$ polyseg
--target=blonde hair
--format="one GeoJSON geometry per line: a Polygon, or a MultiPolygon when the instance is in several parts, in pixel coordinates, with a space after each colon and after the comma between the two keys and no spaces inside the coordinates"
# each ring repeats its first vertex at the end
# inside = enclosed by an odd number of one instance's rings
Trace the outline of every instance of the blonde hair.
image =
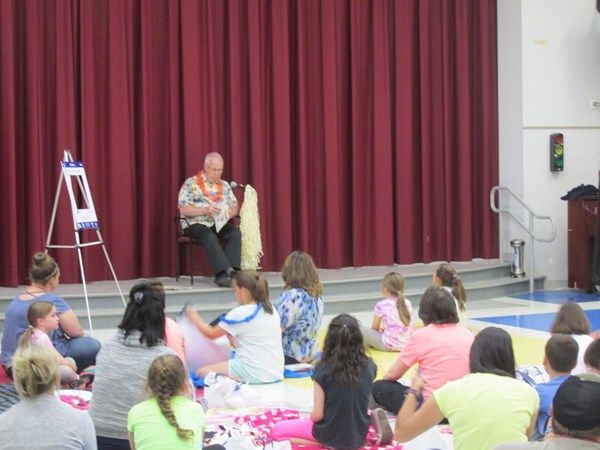
{"type": "Polygon", "coordinates": [[[411,315],[405,303],[404,295],[405,281],[401,275],[395,272],[390,272],[383,277],[383,287],[394,297],[396,297],[396,304],[399,317],[403,324],[407,326],[411,323],[411,315]]]}
{"type": "Polygon", "coordinates": [[[309,254],[299,250],[297,250],[288,255],[281,269],[281,275],[285,285],[284,290],[288,290],[293,288],[304,289],[311,297],[316,298],[321,297],[323,290],[313,259],[309,254]]]}
{"type": "Polygon", "coordinates": [[[32,264],[29,270],[29,276],[31,281],[42,285],[46,285],[50,279],[57,275],[59,272],[59,268],[57,263],[51,256],[44,252],[36,252],[32,258],[32,264]]]}
{"type": "Polygon", "coordinates": [[[443,286],[452,288],[452,294],[456,299],[458,303],[460,311],[465,311],[466,307],[466,292],[462,281],[454,267],[449,263],[441,263],[434,274],[441,280],[443,286]]]}
{"type": "Polygon", "coordinates": [[[185,441],[193,440],[194,435],[193,430],[181,428],[171,406],[171,399],[180,393],[182,386],[187,379],[187,374],[184,365],[177,355],[164,355],[156,358],[152,363],[149,369],[148,374],[147,388],[156,399],[159,407],[162,414],[172,426],[176,429],[178,437],[185,441]]]}
{"type": "Polygon", "coordinates": [[[30,305],[27,311],[26,317],[29,324],[28,328],[25,331],[21,336],[19,340],[18,347],[20,348],[26,346],[30,344],[34,329],[37,325],[37,321],[47,316],[56,307],[52,303],[44,301],[39,301],[30,305]]]}
{"type": "Polygon", "coordinates": [[[57,359],[50,349],[40,345],[32,345],[18,348],[14,355],[11,366],[16,390],[22,398],[34,398],[42,394],[47,393],[57,388],[57,378],[58,364],[57,359]]]}

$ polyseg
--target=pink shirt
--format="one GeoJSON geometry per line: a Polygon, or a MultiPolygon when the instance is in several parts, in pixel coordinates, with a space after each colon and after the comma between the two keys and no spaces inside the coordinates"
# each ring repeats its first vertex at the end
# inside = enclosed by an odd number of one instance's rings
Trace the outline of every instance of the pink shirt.
{"type": "MultiPolygon", "coordinates": [[[[389,297],[378,302],[375,306],[374,311],[374,315],[381,318],[382,342],[388,350],[401,351],[408,340],[411,333],[410,325],[404,325],[399,316],[397,305],[397,298],[393,297],[389,297]]],[[[412,307],[409,301],[405,299],[401,299],[398,301],[404,301],[412,320],[412,307]]]]}
{"type": "Polygon", "coordinates": [[[428,398],[434,390],[438,389],[449,381],[461,378],[470,372],[469,359],[470,349],[474,339],[473,334],[467,329],[454,324],[445,324],[439,325],[431,324],[414,332],[397,359],[408,367],[418,363],[421,376],[425,383],[423,390],[424,398],[428,398]]]}
{"type": "Polygon", "coordinates": [[[180,326],[173,320],[167,317],[165,320],[165,338],[167,346],[176,352],[179,358],[185,363],[185,343],[183,335],[180,326]]]}
{"type": "Polygon", "coordinates": [[[37,328],[34,328],[33,331],[31,338],[31,342],[35,343],[39,345],[44,346],[48,348],[54,349],[54,347],[48,335],[44,332],[37,328]]]}

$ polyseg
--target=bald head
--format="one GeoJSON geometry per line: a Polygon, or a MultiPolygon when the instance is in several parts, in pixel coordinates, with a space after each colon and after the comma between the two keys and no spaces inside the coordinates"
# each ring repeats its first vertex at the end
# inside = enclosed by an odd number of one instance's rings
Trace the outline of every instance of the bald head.
{"type": "Polygon", "coordinates": [[[212,182],[215,183],[219,181],[223,172],[224,162],[222,157],[219,153],[215,152],[211,152],[206,155],[204,163],[204,172],[207,179],[212,182]]]}
{"type": "Polygon", "coordinates": [[[219,163],[223,164],[223,159],[221,155],[217,152],[209,152],[205,157],[204,164],[217,163],[221,162],[219,163]]]}

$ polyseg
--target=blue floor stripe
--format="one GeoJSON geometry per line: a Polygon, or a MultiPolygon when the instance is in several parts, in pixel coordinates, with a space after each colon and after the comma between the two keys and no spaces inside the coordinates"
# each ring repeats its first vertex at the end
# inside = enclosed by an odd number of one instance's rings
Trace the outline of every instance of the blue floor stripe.
{"type": "MultiPolygon", "coordinates": [[[[550,331],[556,313],[541,313],[539,314],[513,315],[494,317],[483,317],[475,318],[473,319],[492,323],[511,326],[531,329],[543,331],[550,331]]],[[[588,310],[585,311],[591,326],[591,331],[600,330],[600,309],[588,310]]]]}
{"type": "Polygon", "coordinates": [[[576,290],[554,290],[550,291],[539,291],[532,293],[526,293],[511,295],[510,297],[518,299],[530,300],[547,303],[562,304],[571,301],[583,302],[600,301],[600,294],[596,293],[590,294],[584,291],[576,290]]]}

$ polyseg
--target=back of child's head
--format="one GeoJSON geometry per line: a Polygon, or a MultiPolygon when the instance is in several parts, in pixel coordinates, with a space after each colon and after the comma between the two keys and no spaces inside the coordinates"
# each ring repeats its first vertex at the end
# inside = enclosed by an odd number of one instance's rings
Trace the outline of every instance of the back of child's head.
{"type": "Polygon", "coordinates": [[[132,331],[141,331],[140,343],[145,343],[149,348],[157,345],[164,340],[165,334],[165,317],[164,308],[161,302],[159,293],[147,283],[138,283],[131,288],[129,295],[130,299],[128,303],[122,320],[118,326],[118,328],[124,331],[126,338],[132,331]]]}
{"type": "Polygon", "coordinates": [[[309,254],[299,250],[297,250],[288,255],[281,269],[281,275],[285,285],[284,290],[295,288],[304,290],[312,297],[317,298],[321,296],[323,291],[316,267],[312,258],[309,254]]]}
{"type": "Polygon", "coordinates": [[[27,312],[27,320],[30,326],[35,327],[37,326],[37,321],[44,318],[49,315],[55,307],[52,303],[45,301],[39,301],[30,305],[27,312]]]}
{"type": "Polygon", "coordinates": [[[40,345],[30,345],[18,348],[14,355],[12,362],[12,371],[16,390],[22,398],[34,398],[42,394],[48,393],[57,387],[57,380],[58,362],[53,352],[49,349],[40,345]]]}
{"type": "Polygon", "coordinates": [[[268,282],[264,276],[258,272],[253,270],[243,270],[235,273],[233,280],[237,287],[246,289],[254,300],[264,308],[265,312],[272,314],[273,310],[272,304],[270,303],[268,282]]]}
{"type": "Polygon", "coordinates": [[[584,362],[590,372],[593,373],[600,374],[600,339],[596,339],[591,343],[590,343],[584,355],[584,362]]]}
{"type": "Polygon", "coordinates": [[[353,316],[346,314],[342,314],[337,316],[330,322],[327,333],[325,338],[323,351],[320,363],[331,365],[331,373],[333,378],[340,384],[358,384],[361,372],[370,360],[366,353],[363,338],[358,321],[353,316]]]}
{"type": "Polygon", "coordinates": [[[59,273],[59,267],[55,260],[51,256],[44,252],[36,252],[32,258],[32,264],[29,270],[29,277],[32,282],[42,285],[46,285],[51,279],[59,273]]]}
{"type": "Polygon", "coordinates": [[[195,433],[189,429],[182,429],[179,424],[171,406],[171,399],[175,396],[180,394],[185,383],[188,382],[188,376],[181,360],[175,355],[164,355],[156,358],[152,363],[148,371],[147,389],[151,392],[152,396],[155,397],[162,414],[172,426],[176,428],[178,437],[183,440],[191,440],[195,433]]]}
{"type": "Polygon", "coordinates": [[[435,274],[441,282],[442,286],[452,288],[452,294],[457,300],[460,310],[464,311],[466,307],[466,292],[462,281],[454,267],[449,263],[442,263],[437,267],[435,274]]]}
{"type": "Polygon", "coordinates": [[[38,325],[38,320],[46,317],[53,309],[55,307],[52,303],[44,301],[38,301],[29,306],[26,317],[29,325],[19,339],[18,347],[28,346],[30,344],[32,335],[35,327],[38,325]]]}
{"type": "Polygon", "coordinates": [[[455,324],[459,322],[458,314],[453,297],[447,290],[441,287],[431,286],[426,290],[421,298],[419,305],[419,317],[423,322],[425,326],[432,324],[455,324]]]}
{"type": "Polygon", "coordinates": [[[550,337],[545,346],[545,355],[551,369],[559,373],[570,373],[577,364],[578,348],[578,344],[570,335],[562,334],[555,334],[550,337]]]}
{"type": "Polygon", "coordinates": [[[498,327],[487,327],[478,333],[471,347],[470,354],[470,369],[471,373],[487,373],[515,378],[515,369],[516,367],[512,340],[508,332],[498,327]]]}
{"type": "Polygon", "coordinates": [[[157,293],[163,309],[166,307],[166,295],[163,282],[160,279],[156,278],[152,278],[154,279],[149,279],[147,282],[157,293]]]}
{"type": "Polygon", "coordinates": [[[404,295],[405,283],[404,277],[396,272],[390,272],[385,275],[383,279],[383,286],[387,291],[390,294],[397,299],[396,303],[400,320],[406,325],[410,325],[411,317],[410,312],[405,303],[403,295],[404,295]]]}
{"type": "Polygon", "coordinates": [[[589,321],[580,305],[575,302],[567,302],[561,306],[556,316],[551,329],[551,334],[589,334],[590,330],[590,325],[589,321]]]}

